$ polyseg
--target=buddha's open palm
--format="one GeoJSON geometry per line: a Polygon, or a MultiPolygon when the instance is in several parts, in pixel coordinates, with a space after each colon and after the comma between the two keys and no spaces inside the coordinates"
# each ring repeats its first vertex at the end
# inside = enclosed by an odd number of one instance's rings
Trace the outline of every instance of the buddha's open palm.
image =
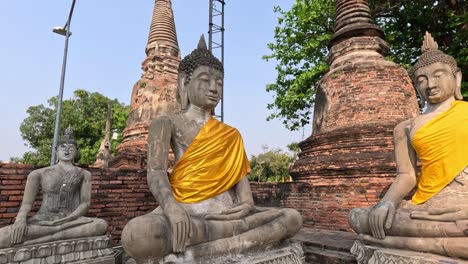
{"type": "Polygon", "coordinates": [[[52,220],[48,220],[40,221],[37,223],[38,225],[47,226],[57,226],[62,224],[69,221],[68,220],[67,218],[62,218],[60,219],[52,220]]]}
{"type": "Polygon", "coordinates": [[[411,213],[411,218],[416,219],[436,221],[443,221],[450,222],[460,220],[468,220],[468,208],[465,204],[464,206],[453,206],[445,208],[439,208],[431,209],[427,211],[421,211],[411,213]]]}
{"type": "Polygon", "coordinates": [[[222,212],[219,214],[208,214],[203,217],[207,220],[237,220],[241,219],[245,217],[252,211],[254,207],[251,204],[247,203],[241,203],[241,204],[234,207],[226,210],[222,212]]]}

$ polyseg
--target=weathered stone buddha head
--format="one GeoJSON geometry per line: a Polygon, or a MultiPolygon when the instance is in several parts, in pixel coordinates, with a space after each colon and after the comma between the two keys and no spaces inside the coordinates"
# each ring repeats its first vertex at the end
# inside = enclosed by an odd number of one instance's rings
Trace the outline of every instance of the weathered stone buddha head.
{"type": "Polygon", "coordinates": [[[77,143],[73,135],[73,131],[70,125],[65,131],[63,136],[60,139],[58,143],[56,148],[57,158],[60,161],[74,161],[74,160],[77,155],[77,143]]]}
{"type": "Polygon", "coordinates": [[[419,94],[425,102],[432,104],[440,103],[453,96],[457,100],[462,100],[461,87],[462,75],[454,58],[438,50],[438,45],[429,33],[427,31],[422,46],[422,54],[413,68],[414,72],[413,77],[415,86],[419,94]]]}
{"type": "Polygon", "coordinates": [[[207,49],[206,43],[203,35],[202,34],[197,48],[182,60],[179,66],[178,84],[179,86],[179,94],[181,101],[181,106],[182,110],[186,110],[190,104],[192,104],[202,108],[210,109],[214,109],[220,100],[223,86],[224,71],[222,63],[207,49]]]}

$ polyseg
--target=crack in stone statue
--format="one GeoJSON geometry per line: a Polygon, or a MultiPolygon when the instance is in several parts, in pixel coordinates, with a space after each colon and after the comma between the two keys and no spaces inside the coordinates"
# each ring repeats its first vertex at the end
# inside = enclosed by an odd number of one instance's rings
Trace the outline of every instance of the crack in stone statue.
{"type": "Polygon", "coordinates": [[[214,119],[211,115],[213,110],[220,100],[223,81],[223,66],[208,50],[202,35],[198,47],[179,64],[179,90],[182,108],[186,111],[182,114],[158,117],[153,121],[149,131],[148,145],[148,182],[150,190],[160,205],[152,213],[132,219],[125,227],[122,234],[122,244],[126,251],[139,263],[155,263],[170,254],[181,255],[183,259],[189,258],[193,260],[220,255],[236,254],[253,248],[263,248],[294,235],[302,227],[302,218],[297,211],[290,209],[262,208],[254,207],[252,195],[246,175],[250,169],[249,163],[243,147],[242,138],[237,130],[214,119]],[[167,158],[171,146],[177,159],[174,170],[169,174],[167,170],[167,158]]]}
{"type": "Polygon", "coordinates": [[[0,249],[23,245],[29,245],[54,241],[104,235],[107,230],[107,223],[103,220],[84,216],[90,207],[91,187],[91,173],[72,164],[77,152],[77,145],[70,126],[59,142],[57,149],[58,164],[35,170],[28,175],[22,203],[14,224],[0,229],[0,249]],[[41,206],[37,213],[28,219],[27,216],[40,189],[42,190],[42,201],[41,206]]]}
{"type": "Polygon", "coordinates": [[[468,155],[466,148],[468,141],[468,103],[462,101],[461,88],[462,76],[454,58],[445,54],[440,50],[430,34],[426,33],[421,57],[414,67],[414,82],[418,92],[426,104],[426,110],[422,115],[405,121],[396,126],[394,130],[395,155],[398,174],[395,181],[380,202],[372,208],[357,208],[352,211],[349,218],[350,225],[357,233],[362,234],[365,240],[389,247],[428,252],[455,257],[468,258],[468,155]],[[416,173],[416,162],[419,157],[422,165],[421,175],[417,178],[416,173]],[[411,201],[402,200],[415,188],[417,189],[411,201]]]}

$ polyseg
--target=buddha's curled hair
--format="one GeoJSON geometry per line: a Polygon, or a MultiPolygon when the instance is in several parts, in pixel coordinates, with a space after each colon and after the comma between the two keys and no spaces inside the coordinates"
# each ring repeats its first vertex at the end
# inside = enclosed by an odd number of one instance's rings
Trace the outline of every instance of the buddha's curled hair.
{"type": "Polygon", "coordinates": [[[437,62],[440,62],[449,65],[454,76],[459,71],[456,60],[453,57],[446,54],[438,49],[438,45],[436,41],[432,37],[430,33],[426,32],[424,39],[423,44],[421,48],[422,53],[419,59],[413,67],[413,72],[421,68],[437,62]]]}
{"type": "Polygon", "coordinates": [[[186,85],[191,79],[193,71],[199,66],[207,66],[215,69],[219,71],[224,74],[224,69],[223,65],[208,49],[203,35],[202,35],[196,49],[192,51],[192,53],[183,58],[184,59],[180,62],[179,69],[179,73],[182,72],[186,74],[185,83],[186,85]]]}

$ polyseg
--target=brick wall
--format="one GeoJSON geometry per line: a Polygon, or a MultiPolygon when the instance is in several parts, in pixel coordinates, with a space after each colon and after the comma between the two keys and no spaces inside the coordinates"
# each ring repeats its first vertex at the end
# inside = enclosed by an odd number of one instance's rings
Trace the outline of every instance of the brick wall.
{"type": "Polygon", "coordinates": [[[333,177],[310,177],[307,182],[275,183],[251,183],[255,204],[263,206],[284,207],[293,208],[299,211],[303,217],[304,227],[308,227],[331,230],[350,231],[347,218],[350,210],[356,207],[366,207],[374,205],[383,197],[384,191],[386,191],[393,180],[393,177],[375,178],[377,177],[362,177],[337,176],[333,177]]]}
{"type": "Polygon", "coordinates": [[[379,178],[395,175],[396,169],[393,156],[393,129],[397,124],[418,114],[418,110],[416,96],[409,77],[405,70],[396,64],[387,61],[370,59],[356,61],[331,70],[321,80],[317,93],[316,104],[314,112],[313,134],[300,144],[301,151],[298,159],[291,168],[290,173],[295,180],[309,182],[309,177],[322,176],[347,175],[367,177],[371,176],[379,178]]]}
{"type": "Polygon", "coordinates": [[[374,123],[378,124],[391,123],[395,126],[401,121],[415,116],[418,112],[418,108],[415,91],[406,70],[398,65],[383,61],[370,61],[366,62],[358,61],[336,69],[335,69],[326,74],[320,82],[320,88],[324,93],[319,104],[326,104],[323,110],[314,112],[314,134],[328,132],[338,129],[349,128],[374,123]]]}
{"type": "Polygon", "coordinates": [[[31,170],[31,166],[26,165],[14,164],[8,164],[0,163],[0,227],[13,223],[14,218],[19,209],[21,202],[23,194],[26,181],[26,176],[31,170]]]}
{"type": "MultiPolygon", "coordinates": [[[[250,183],[256,204],[260,206],[269,206],[294,208],[301,212],[304,218],[304,226],[309,227],[320,228],[332,230],[349,230],[347,223],[347,217],[349,210],[355,207],[368,206],[376,203],[382,195],[382,190],[386,189],[392,180],[392,177],[366,177],[337,176],[333,177],[310,177],[307,182],[281,183],[250,183]]],[[[137,216],[145,214],[154,209],[157,205],[147,187],[145,171],[106,169],[89,169],[93,174],[92,201],[88,216],[101,218],[109,221],[109,232],[112,236],[114,243],[118,243],[123,226],[131,219],[137,216]]],[[[20,205],[28,172],[36,168],[28,165],[0,163],[0,227],[12,224],[20,205]]],[[[40,203],[36,203],[33,211],[37,209],[40,203]]]]}

